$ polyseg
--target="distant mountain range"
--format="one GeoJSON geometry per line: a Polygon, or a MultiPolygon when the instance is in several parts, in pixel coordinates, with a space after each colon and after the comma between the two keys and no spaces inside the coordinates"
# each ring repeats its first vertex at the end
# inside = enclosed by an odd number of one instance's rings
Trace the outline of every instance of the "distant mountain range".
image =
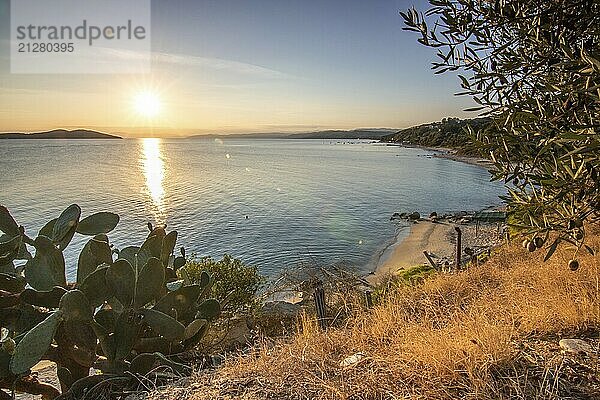
{"type": "MultiPolygon", "coordinates": [[[[191,138],[254,138],[277,139],[366,139],[379,140],[383,137],[394,133],[398,129],[382,128],[362,128],[364,129],[344,130],[328,130],[308,132],[293,133],[285,132],[272,132],[240,134],[206,134],[189,136],[191,138]]],[[[122,139],[118,136],[84,129],[71,130],[58,129],[50,131],[33,133],[0,133],[0,139],[122,139]]]]}
{"type": "Polygon", "coordinates": [[[397,129],[383,128],[363,128],[351,130],[328,130],[296,133],[276,132],[238,134],[218,135],[215,134],[199,135],[190,136],[192,138],[254,138],[277,139],[368,139],[379,140],[384,136],[389,135],[397,131],[397,129]]]}
{"type": "Polygon", "coordinates": [[[80,130],[70,130],[58,129],[44,132],[30,133],[0,133],[0,139],[122,139],[121,137],[89,130],[78,129],[80,130]]]}
{"type": "MultiPolygon", "coordinates": [[[[444,147],[458,149],[460,153],[468,155],[476,152],[471,139],[466,131],[467,126],[471,126],[476,131],[483,129],[491,122],[488,118],[481,118],[461,120],[457,118],[445,118],[440,122],[435,122],[412,127],[400,130],[387,128],[364,128],[349,130],[327,130],[295,133],[283,132],[262,132],[243,134],[211,134],[190,136],[189,138],[249,138],[282,139],[363,139],[379,140],[385,142],[434,147],[444,147]]],[[[49,131],[34,133],[0,133],[0,139],[122,139],[118,136],[85,129],[71,130],[58,129],[49,131]]]]}

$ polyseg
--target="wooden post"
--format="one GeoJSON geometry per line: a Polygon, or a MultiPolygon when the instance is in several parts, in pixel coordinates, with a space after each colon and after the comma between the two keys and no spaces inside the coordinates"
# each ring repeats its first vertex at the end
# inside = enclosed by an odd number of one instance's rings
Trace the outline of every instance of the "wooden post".
{"type": "Polygon", "coordinates": [[[326,318],[325,307],[325,295],[323,287],[321,282],[318,282],[317,286],[314,292],[314,297],[317,315],[317,319],[320,329],[325,330],[326,328],[326,321],[325,316],[326,318]]]}
{"type": "Polygon", "coordinates": [[[462,232],[460,228],[459,227],[455,227],[456,233],[457,231],[456,253],[456,269],[460,268],[461,263],[462,243],[462,232]]]}
{"type": "Polygon", "coordinates": [[[371,290],[367,290],[365,293],[366,305],[369,309],[373,307],[372,295],[372,291],[371,290]]]}
{"type": "Polygon", "coordinates": [[[437,271],[439,271],[440,267],[435,263],[427,251],[423,251],[423,253],[432,267],[437,271]]]}

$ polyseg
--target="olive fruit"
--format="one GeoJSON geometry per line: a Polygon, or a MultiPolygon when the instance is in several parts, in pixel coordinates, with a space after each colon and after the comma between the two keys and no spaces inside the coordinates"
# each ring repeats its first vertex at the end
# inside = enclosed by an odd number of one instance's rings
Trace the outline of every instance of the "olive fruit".
{"type": "Polygon", "coordinates": [[[575,239],[579,240],[583,239],[584,235],[584,233],[580,230],[576,232],[574,236],[575,238],[575,239]]]}
{"type": "Polygon", "coordinates": [[[530,241],[529,243],[528,241],[527,250],[530,252],[534,252],[537,248],[536,244],[532,241],[530,241]]]}
{"type": "Polygon", "coordinates": [[[542,247],[544,244],[544,239],[540,237],[536,237],[534,240],[535,246],[538,248],[542,248],[542,247]]]}
{"type": "Polygon", "coordinates": [[[577,271],[579,268],[579,262],[576,260],[573,259],[569,261],[568,265],[570,270],[573,271],[577,271]]]}

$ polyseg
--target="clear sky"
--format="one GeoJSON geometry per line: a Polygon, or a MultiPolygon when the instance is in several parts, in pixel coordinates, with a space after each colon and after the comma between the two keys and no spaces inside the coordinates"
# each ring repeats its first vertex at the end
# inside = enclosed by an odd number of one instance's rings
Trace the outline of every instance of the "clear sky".
{"type": "Polygon", "coordinates": [[[9,55],[10,20],[8,0],[0,0],[0,131],[36,131],[57,128],[88,128],[134,136],[257,132],[306,131],[321,129],[349,129],[363,127],[385,127],[400,128],[440,119],[447,116],[475,116],[460,110],[472,106],[469,99],[452,95],[460,90],[456,76],[434,76],[429,66],[436,54],[416,43],[416,34],[402,30],[402,20],[398,12],[414,5],[419,9],[426,8],[423,0],[172,0],[152,1],[152,39],[153,61],[151,74],[129,75],[11,75],[9,55]],[[141,92],[152,93],[160,103],[160,111],[150,119],[136,113],[136,98],[141,92]]]}

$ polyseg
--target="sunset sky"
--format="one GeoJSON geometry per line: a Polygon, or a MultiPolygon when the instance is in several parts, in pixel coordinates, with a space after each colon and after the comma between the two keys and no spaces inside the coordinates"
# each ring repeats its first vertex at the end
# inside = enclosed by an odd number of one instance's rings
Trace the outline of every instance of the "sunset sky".
{"type": "Polygon", "coordinates": [[[475,116],[461,111],[471,105],[470,99],[452,96],[460,87],[455,76],[434,76],[429,67],[435,52],[418,45],[415,34],[402,30],[402,20],[398,12],[414,5],[423,10],[426,2],[419,0],[319,0],[288,0],[152,1],[152,73],[135,75],[22,75],[10,73],[9,47],[10,29],[9,0],[0,0],[0,132],[17,131],[37,131],[58,128],[88,128],[131,136],[176,136],[206,133],[309,131],[320,129],[349,129],[361,127],[388,127],[399,128],[440,119],[447,116],[475,116]],[[150,117],[137,111],[141,107],[159,107],[150,117]]]}

